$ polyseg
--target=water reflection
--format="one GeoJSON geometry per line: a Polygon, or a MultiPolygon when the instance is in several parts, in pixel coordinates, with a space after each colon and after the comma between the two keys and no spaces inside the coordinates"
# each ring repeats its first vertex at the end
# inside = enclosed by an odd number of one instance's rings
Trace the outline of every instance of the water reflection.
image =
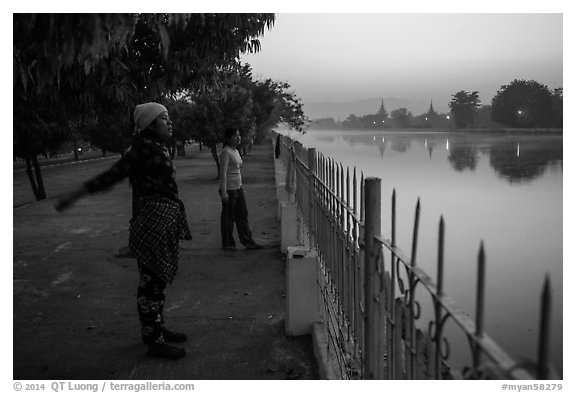
{"type": "Polygon", "coordinates": [[[515,183],[534,180],[542,175],[548,167],[554,167],[562,164],[563,157],[562,144],[561,140],[540,138],[533,143],[508,141],[491,146],[490,159],[490,164],[495,170],[499,176],[507,180],[511,183],[515,183]]]}
{"type": "Polygon", "coordinates": [[[466,170],[474,171],[476,168],[479,159],[478,150],[468,145],[460,143],[456,140],[450,147],[448,140],[446,145],[449,152],[448,159],[453,169],[460,172],[466,170]]]}
{"type": "Polygon", "coordinates": [[[452,168],[456,171],[475,171],[482,155],[489,157],[490,165],[499,177],[511,183],[530,182],[543,174],[548,167],[554,167],[563,165],[562,134],[548,135],[509,135],[479,134],[415,133],[411,134],[403,133],[386,133],[385,137],[382,132],[377,134],[345,134],[340,136],[330,135],[314,136],[318,141],[333,142],[339,137],[351,146],[363,145],[376,147],[383,159],[388,149],[400,153],[406,153],[416,145],[424,144],[429,160],[433,157],[434,151],[439,148],[447,150],[449,153],[446,157],[452,168]]]}

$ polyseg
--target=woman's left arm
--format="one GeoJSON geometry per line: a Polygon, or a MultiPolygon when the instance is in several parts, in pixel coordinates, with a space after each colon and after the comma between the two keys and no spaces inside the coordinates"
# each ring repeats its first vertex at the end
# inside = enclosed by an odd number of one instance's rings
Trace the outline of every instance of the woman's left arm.
{"type": "Polygon", "coordinates": [[[138,160],[135,156],[134,150],[130,148],[111,168],[84,183],[84,186],[90,194],[106,191],[114,185],[129,176],[138,160]]]}
{"type": "Polygon", "coordinates": [[[223,150],[220,156],[220,182],[219,187],[221,198],[225,204],[228,200],[227,187],[226,188],[227,178],[227,173],[230,160],[229,153],[225,150],[223,150]]]}

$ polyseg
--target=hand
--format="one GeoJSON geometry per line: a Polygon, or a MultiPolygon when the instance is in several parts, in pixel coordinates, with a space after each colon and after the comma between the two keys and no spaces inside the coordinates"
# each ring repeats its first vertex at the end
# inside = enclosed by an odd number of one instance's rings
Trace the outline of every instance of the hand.
{"type": "Polygon", "coordinates": [[[63,198],[59,198],[54,204],[54,207],[56,211],[60,213],[67,209],[72,205],[74,201],[72,198],[66,197],[61,197],[63,198]]]}
{"type": "Polygon", "coordinates": [[[57,200],[54,204],[54,208],[60,213],[70,208],[80,196],[84,194],[83,190],[81,191],[77,191],[71,192],[60,197],[57,200]]]}
{"type": "Polygon", "coordinates": [[[229,199],[228,195],[226,194],[228,193],[225,194],[221,196],[222,202],[223,203],[227,204],[229,199]]]}

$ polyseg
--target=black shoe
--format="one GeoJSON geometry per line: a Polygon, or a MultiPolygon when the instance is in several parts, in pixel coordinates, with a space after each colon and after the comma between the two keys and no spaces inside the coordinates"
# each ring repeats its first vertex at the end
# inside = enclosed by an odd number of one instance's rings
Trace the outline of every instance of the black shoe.
{"type": "Polygon", "coordinates": [[[165,343],[152,343],[154,344],[149,344],[148,349],[147,356],[159,358],[172,359],[176,360],[185,357],[185,349],[172,346],[165,343]]]}
{"type": "Polygon", "coordinates": [[[263,247],[263,246],[254,242],[253,243],[249,243],[245,245],[245,248],[249,250],[253,250],[262,249],[263,247]]]}
{"type": "MultiPolygon", "coordinates": [[[[187,337],[186,334],[182,333],[173,332],[166,329],[167,328],[162,328],[162,333],[163,339],[165,342],[174,343],[181,343],[187,341],[187,337]]],[[[155,340],[150,337],[147,337],[143,336],[142,338],[144,343],[147,344],[153,344],[155,340]]]]}
{"type": "Polygon", "coordinates": [[[226,251],[238,251],[237,247],[233,245],[231,246],[223,246],[222,249],[226,251]]]}
{"type": "Polygon", "coordinates": [[[185,342],[187,341],[187,337],[185,333],[172,332],[165,328],[163,328],[163,336],[165,341],[171,343],[180,343],[185,342]]]}

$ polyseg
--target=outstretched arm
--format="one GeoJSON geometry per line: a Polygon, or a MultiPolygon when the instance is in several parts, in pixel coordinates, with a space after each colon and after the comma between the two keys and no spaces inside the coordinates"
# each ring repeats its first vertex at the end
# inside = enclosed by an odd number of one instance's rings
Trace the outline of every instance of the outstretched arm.
{"type": "Polygon", "coordinates": [[[76,201],[89,193],[87,189],[83,185],[77,189],[58,198],[54,205],[55,209],[60,213],[66,210],[72,206],[76,201]]]}
{"type": "Polygon", "coordinates": [[[132,163],[135,161],[133,152],[130,150],[121,157],[112,167],[99,175],[86,182],[75,190],[64,195],[58,198],[54,206],[57,211],[61,212],[69,208],[79,199],[89,194],[105,191],[129,175],[132,163]]]}

